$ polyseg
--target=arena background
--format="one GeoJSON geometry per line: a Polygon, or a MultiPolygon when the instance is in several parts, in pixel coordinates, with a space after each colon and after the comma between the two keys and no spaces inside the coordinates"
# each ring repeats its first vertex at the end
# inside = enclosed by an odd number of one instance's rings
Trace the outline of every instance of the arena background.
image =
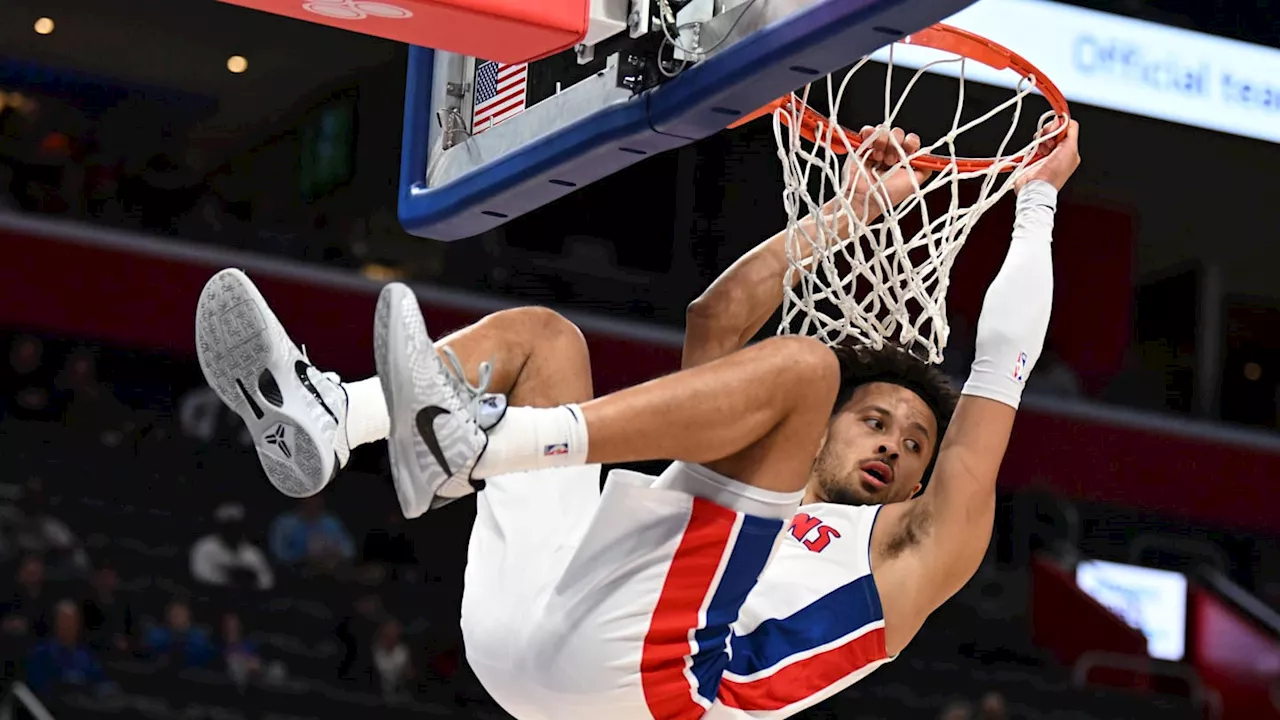
{"type": "MultiPolygon", "coordinates": [[[[380,446],[362,449],[320,508],[303,508],[271,492],[236,421],[203,386],[192,348],[193,305],[205,278],[224,265],[246,268],[316,363],[352,379],[372,373],[371,312],[378,287],[393,277],[415,284],[436,333],[512,304],[546,303],[579,321],[590,341],[598,391],[615,389],[676,369],[684,307],[716,274],[784,221],[771,129],[760,122],[645,162],[476,239],[444,244],[405,235],[394,216],[407,48],[394,43],[201,0],[8,0],[0,8],[0,327],[9,351],[0,406],[0,649],[6,712],[78,717],[196,718],[505,717],[467,672],[456,619],[472,504],[463,502],[411,524],[400,519],[380,446]],[[81,612],[79,637],[101,664],[101,677],[30,671],[28,656],[57,637],[58,603],[69,599],[81,612]],[[203,583],[198,555],[240,533],[255,548],[243,577],[203,583]],[[292,553],[281,529],[303,512],[327,513],[325,553],[292,553]],[[228,72],[231,55],[247,59],[245,73],[228,72]],[[52,33],[35,32],[37,18],[53,20],[52,33]]],[[[1077,104],[1085,162],[1063,197],[1055,243],[1057,286],[1049,349],[1033,377],[1002,474],[997,535],[979,576],[935,617],[905,655],[806,718],[1280,718],[1280,556],[1274,484],[1280,477],[1280,295],[1277,286],[1276,144],[1077,104]]],[[[1280,48],[1280,18],[1268,2],[1094,0],[1087,7],[1280,48]]],[[[995,208],[961,255],[954,276],[949,371],[963,376],[982,293],[1003,255],[1012,208],[995,208]]],[[[921,90],[942,98],[942,83],[921,90]]]]}

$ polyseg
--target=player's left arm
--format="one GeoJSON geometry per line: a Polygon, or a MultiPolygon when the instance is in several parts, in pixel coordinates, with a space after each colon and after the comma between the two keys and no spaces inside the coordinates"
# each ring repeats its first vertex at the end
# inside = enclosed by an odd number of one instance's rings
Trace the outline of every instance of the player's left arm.
{"type": "MultiPolygon", "coordinates": [[[[682,361],[682,369],[702,365],[735,352],[749,343],[782,304],[789,261],[787,249],[788,231],[782,230],[749,251],[724,272],[687,309],[682,361]]],[[[929,177],[929,171],[902,167],[901,157],[914,155],[921,147],[920,137],[898,128],[883,133],[867,125],[859,134],[871,147],[850,156],[849,163],[862,163],[863,171],[854,175],[847,206],[864,225],[880,216],[885,206],[894,206],[912,194],[929,177]]],[[[834,199],[818,210],[826,216],[822,223],[833,229],[835,236],[847,236],[850,231],[849,214],[839,212],[840,202],[834,199]]],[[[799,220],[799,229],[807,237],[816,238],[820,234],[814,217],[799,220]]],[[[803,243],[797,249],[804,252],[803,243]]]]}
{"type": "Polygon", "coordinates": [[[1042,351],[1050,317],[1053,291],[1052,230],[1058,192],[1078,166],[1077,127],[1074,120],[1050,154],[1017,180],[1017,212],[1013,235],[1004,264],[987,291],[977,329],[975,360],[939,452],[929,490],[918,499],[881,508],[873,538],[873,566],[886,601],[886,633],[893,653],[914,635],[927,616],[968,582],[985,556],[993,525],[997,474],[1006,450],[1025,380],[1042,351]]]}

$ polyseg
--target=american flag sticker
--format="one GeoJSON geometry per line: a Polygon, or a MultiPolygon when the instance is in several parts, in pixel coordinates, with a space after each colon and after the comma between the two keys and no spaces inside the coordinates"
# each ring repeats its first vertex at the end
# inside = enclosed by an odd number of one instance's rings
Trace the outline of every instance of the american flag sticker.
{"type": "Polygon", "coordinates": [[[491,127],[522,112],[526,107],[528,79],[528,63],[505,64],[494,61],[477,61],[475,77],[472,134],[478,134],[491,127]]]}
{"type": "Polygon", "coordinates": [[[568,444],[566,443],[547,444],[544,448],[544,456],[555,456],[568,454],[568,444]]]}

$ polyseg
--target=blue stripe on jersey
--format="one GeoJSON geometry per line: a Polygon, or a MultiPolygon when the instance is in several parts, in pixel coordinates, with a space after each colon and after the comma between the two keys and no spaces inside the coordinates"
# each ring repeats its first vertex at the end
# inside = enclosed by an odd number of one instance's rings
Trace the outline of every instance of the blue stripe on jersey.
{"type": "Polygon", "coordinates": [[[717,587],[707,608],[705,625],[694,633],[697,651],[692,660],[691,671],[697,681],[699,694],[709,701],[715,701],[720,679],[727,662],[727,646],[732,623],[737,620],[740,609],[768,561],[777,538],[783,527],[783,521],[745,515],[741,527],[717,587]]]}
{"type": "Polygon", "coordinates": [[[865,575],[831,592],[786,618],[767,620],[749,634],[732,637],[728,671],[740,676],[747,676],[769,668],[795,655],[832,642],[852,633],[869,624],[883,619],[883,611],[873,577],[865,575]]]}

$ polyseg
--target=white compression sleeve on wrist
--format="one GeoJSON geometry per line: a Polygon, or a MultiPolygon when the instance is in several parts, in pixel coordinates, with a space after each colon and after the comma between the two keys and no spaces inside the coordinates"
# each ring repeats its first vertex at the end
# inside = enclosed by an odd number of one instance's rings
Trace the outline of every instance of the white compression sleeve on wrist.
{"type": "Polygon", "coordinates": [[[1053,293],[1052,232],[1058,191],[1045,181],[1033,181],[1022,187],[1017,199],[1016,219],[1008,252],[1002,267],[989,287],[984,300],[976,332],[975,357],[963,394],[988,398],[1018,408],[1025,382],[1041,353],[1050,319],[1053,293]]]}

